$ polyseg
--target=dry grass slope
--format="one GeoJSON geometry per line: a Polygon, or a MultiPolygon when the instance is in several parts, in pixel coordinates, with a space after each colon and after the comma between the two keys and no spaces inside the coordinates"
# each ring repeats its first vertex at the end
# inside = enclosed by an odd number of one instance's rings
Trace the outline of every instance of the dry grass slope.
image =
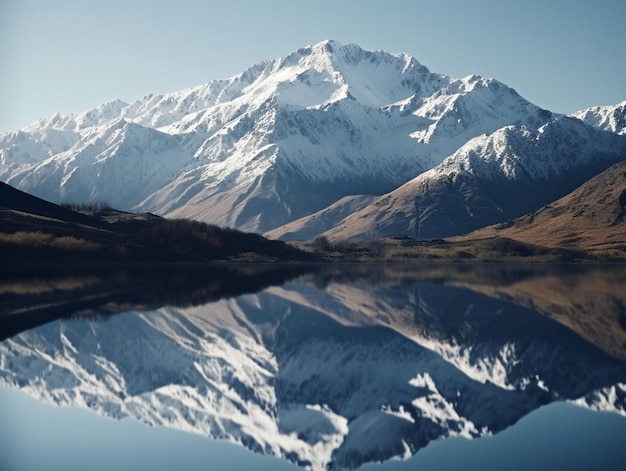
{"type": "Polygon", "coordinates": [[[593,178],[573,192],[535,212],[509,222],[488,227],[450,240],[460,243],[487,241],[496,237],[513,240],[519,243],[554,250],[586,251],[590,256],[608,260],[626,258],[626,161],[615,165],[593,178]]]}
{"type": "Polygon", "coordinates": [[[280,241],[273,241],[257,235],[188,220],[169,220],[150,214],[134,214],[114,210],[105,205],[75,206],[78,211],[58,206],[2,184],[0,188],[0,257],[5,263],[50,262],[203,262],[219,260],[258,261],[313,261],[315,256],[301,251],[280,241]]]}

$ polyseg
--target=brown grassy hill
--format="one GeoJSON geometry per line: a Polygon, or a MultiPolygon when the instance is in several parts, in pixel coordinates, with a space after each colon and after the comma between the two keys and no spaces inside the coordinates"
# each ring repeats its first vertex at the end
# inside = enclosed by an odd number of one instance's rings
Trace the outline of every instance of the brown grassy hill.
{"type": "Polygon", "coordinates": [[[565,249],[583,251],[605,258],[624,258],[626,254],[626,161],[615,165],[593,178],[571,193],[537,211],[503,224],[494,225],[450,240],[459,242],[478,241],[496,238],[504,238],[550,249],[565,249]]]}
{"type": "Polygon", "coordinates": [[[260,261],[279,260],[310,261],[314,257],[284,243],[267,239],[259,235],[214,226],[194,221],[165,219],[151,214],[134,214],[99,206],[81,208],[77,211],[50,203],[2,183],[0,187],[0,258],[4,263],[75,262],[202,262],[218,260],[260,261]]]}

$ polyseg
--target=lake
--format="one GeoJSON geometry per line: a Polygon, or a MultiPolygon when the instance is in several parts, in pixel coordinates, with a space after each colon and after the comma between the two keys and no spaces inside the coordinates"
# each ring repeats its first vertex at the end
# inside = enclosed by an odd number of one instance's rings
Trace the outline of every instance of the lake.
{"type": "Polygon", "coordinates": [[[0,469],[371,469],[626,469],[626,267],[615,265],[234,265],[209,266],[44,268],[7,270],[0,278],[0,469]]]}

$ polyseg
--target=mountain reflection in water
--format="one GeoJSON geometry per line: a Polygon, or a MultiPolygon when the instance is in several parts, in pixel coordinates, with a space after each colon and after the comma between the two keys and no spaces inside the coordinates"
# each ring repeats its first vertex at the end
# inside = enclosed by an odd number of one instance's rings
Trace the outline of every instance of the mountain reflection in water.
{"type": "Polygon", "coordinates": [[[207,268],[192,267],[140,270],[108,269],[104,272],[49,273],[0,278],[0,384],[22,388],[41,400],[58,404],[84,406],[114,418],[131,416],[151,425],[162,425],[239,443],[256,452],[277,456],[312,469],[353,469],[365,463],[409,457],[433,441],[452,436],[473,438],[498,433],[546,403],[565,401],[626,416],[626,268],[618,266],[440,265],[428,266],[360,265],[350,267],[297,265],[232,267],[224,265],[207,268]]]}

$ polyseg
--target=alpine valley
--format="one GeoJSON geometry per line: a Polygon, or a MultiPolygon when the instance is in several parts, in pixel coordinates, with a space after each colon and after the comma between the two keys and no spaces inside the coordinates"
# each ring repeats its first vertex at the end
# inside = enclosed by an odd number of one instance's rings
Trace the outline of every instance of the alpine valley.
{"type": "Polygon", "coordinates": [[[117,100],[80,114],[56,115],[41,119],[23,129],[0,135],[0,181],[54,203],[106,202],[115,208],[197,220],[284,239],[311,239],[323,233],[331,239],[350,239],[396,234],[419,238],[438,238],[462,234],[492,224],[512,220],[563,197],[610,166],[626,159],[626,103],[584,110],[569,116],[559,115],[531,104],[504,83],[474,75],[458,79],[431,72],[409,55],[364,50],[356,45],[325,41],[279,59],[262,62],[233,77],[165,95],[150,95],[129,104],[117,100]]]}

